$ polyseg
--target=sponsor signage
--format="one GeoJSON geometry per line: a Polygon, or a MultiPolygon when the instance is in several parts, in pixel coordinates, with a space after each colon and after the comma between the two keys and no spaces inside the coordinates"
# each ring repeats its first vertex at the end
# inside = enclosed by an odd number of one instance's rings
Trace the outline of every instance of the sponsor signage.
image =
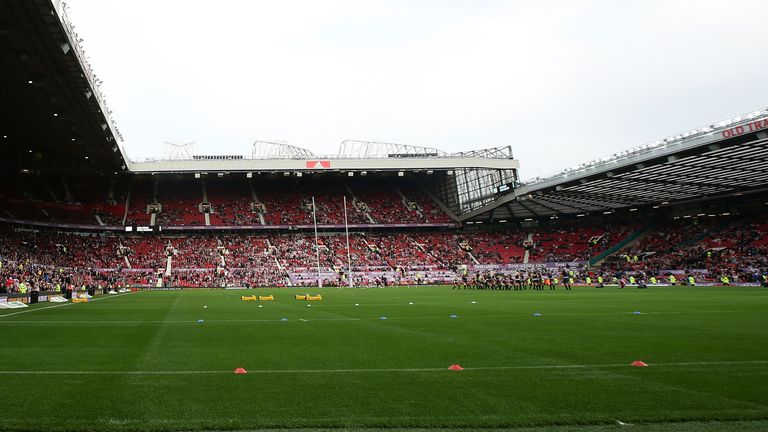
{"type": "Polygon", "coordinates": [[[328,160],[310,160],[306,161],[306,168],[311,169],[327,169],[331,167],[331,162],[328,160]]]}

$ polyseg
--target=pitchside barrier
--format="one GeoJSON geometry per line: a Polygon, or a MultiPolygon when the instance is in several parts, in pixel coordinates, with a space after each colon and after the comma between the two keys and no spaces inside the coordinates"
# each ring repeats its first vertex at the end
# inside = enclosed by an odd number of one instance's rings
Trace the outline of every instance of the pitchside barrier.
{"type": "Polygon", "coordinates": [[[46,302],[51,301],[52,297],[63,297],[67,294],[64,292],[52,292],[31,292],[23,294],[17,293],[12,293],[0,295],[0,303],[17,302],[27,305],[28,304],[33,304],[39,302],[46,302]]]}
{"type": "MultiPolygon", "coordinates": [[[[57,292],[53,291],[35,291],[22,294],[20,293],[7,293],[0,295],[0,309],[8,309],[3,304],[14,302],[26,305],[33,304],[40,302],[50,302],[59,303],[65,301],[69,301],[70,293],[66,291],[57,292]]],[[[103,289],[90,289],[87,295],[92,297],[112,293],[103,289]]],[[[86,292],[79,290],[71,293],[71,297],[75,299],[86,292]]],[[[114,293],[136,292],[137,288],[121,289],[114,293]]]]}

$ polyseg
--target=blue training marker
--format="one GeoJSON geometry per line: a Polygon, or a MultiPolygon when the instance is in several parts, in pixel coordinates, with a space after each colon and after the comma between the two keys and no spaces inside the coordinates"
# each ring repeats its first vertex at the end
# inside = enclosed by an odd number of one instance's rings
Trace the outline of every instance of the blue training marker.
{"type": "Polygon", "coordinates": [[[542,316],[542,314],[540,313],[534,313],[533,316],[538,317],[542,316]]]}
{"type": "Polygon", "coordinates": [[[632,313],[636,315],[638,315],[642,313],[640,311],[636,311],[632,313]]]}

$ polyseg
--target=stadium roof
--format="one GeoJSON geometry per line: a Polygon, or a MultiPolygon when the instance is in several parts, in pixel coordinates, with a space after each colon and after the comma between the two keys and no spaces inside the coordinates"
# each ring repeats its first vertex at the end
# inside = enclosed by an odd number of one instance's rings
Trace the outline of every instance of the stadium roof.
{"type": "Polygon", "coordinates": [[[516,219],[554,218],[562,215],[585,215],[589,213],[610,213],[642,207],[660,208],[694,200],[709,199],[752,192],[768,190],[768,109],[761,109],[745,115],[713,124],[592,162],[582,164],[546,178],[537,178],[499,197],[489,204],[461,216],[459,220],[470,223],[516,219]]]}
{"type": "Polygon", "coordinates": [[[516,170],[519,166],[519,162],[513,158],[510,146],[454,153],[449,153],[438,149],[401,144],[347,140],[342,143],[338,154],[330,155],[317,155],[308,150],[282,143],[255,141],[251,156],[237,155],[192,155],[190,151],[179,151],[174,148],[175,157],[127,162],[128,168],[134,173],[203,172],[214,171],[237,172],[284,172],[307,171],[404,171],[449,170],[465,168],[481,168],[497,170],[516,170]]]}
{"type": "Polygon", "coordinates": [[[0,1],[0,60],[3,72],[0,76],[0,97],[3,101],[0,108],[0,137],[5,153],[5,159],[18,165],[14,168],[34,170],[44,169],[108,171],[121,171],[124,158],[118,142],[119,134],[110,116],[109,110],[99,88],[100,82],[91,69],[73,26],[67,21],[64,4],[58,0],[0,1]]]}

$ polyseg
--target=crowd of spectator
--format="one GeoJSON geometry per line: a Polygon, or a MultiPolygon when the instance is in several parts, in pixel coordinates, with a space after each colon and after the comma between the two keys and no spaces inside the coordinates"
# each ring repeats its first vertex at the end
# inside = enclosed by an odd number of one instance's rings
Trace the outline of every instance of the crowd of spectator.
{"type": "MultiPolygon", "coordinates": [[[[50,287],[60,283],[73,284],[92,283],[194,286],[278,286],[315,283],[319,272],[327,284],[346,284],[349,280],[350,264],[356,282],[367,284],[439,280],[460,274],[460,269],[497,265],[532,265],[555,262],[568,263],[575,268],[639,230],[639,226],[618,224],[598,227],[584,226],[527,231],[475,232],[352,232],[349,239],[342,233],[321,233],[317,239],[311,232],[261,235],[253,234],[230,234],[125,236],[85,233],[69,233],[7,225],[0,226],[0,258],[3,280],[22,281],[31,286],[50,287]]],[[[590,269],[595,275],[665,280],[671,275],[695,274],[699,281],[757,281],[768,267],[768,226],[762,216],[732,217],[664,221],[610,258],[600,267],[590,269]]]]}

